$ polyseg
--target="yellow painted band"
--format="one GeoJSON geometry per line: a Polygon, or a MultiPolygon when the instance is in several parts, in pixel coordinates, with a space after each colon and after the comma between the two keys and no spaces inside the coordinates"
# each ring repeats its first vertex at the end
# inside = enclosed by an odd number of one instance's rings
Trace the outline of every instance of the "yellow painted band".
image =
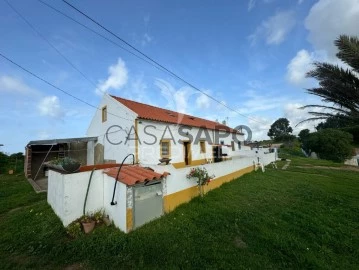
{"type": "MultiPolygon", "coordinates": [[[[200,191],[198,186],[196,186],[165,196],[164,197],[164,211],[167,213],[173,210],[181,204],[188,202],[193,198],[199,195],[200,191]]],[[[241,176],[254,170],[253,166],[248,167],[223,176],[213,179],[209,184],[204,186],[203,189],[204,193],[206,193],[213,189],[220,187],[224,183],[229,182],[241,176]]]]}
{"type": "Polygon", "coordinates": [[[197,160],[192,160],[190,164],[188,165],[185,164],[185,162],[171,163],[176,169],[178,169],[188,167],[202,165],[207,163],[206,160],[207,159],[201,159],[197,160]]]}
{"type": "Polygon", "coordinates": [[[131,208],[127,208],[126,211],[126,226],[127,232],[130,232],[133,228],[133,209],[131,208]]]}

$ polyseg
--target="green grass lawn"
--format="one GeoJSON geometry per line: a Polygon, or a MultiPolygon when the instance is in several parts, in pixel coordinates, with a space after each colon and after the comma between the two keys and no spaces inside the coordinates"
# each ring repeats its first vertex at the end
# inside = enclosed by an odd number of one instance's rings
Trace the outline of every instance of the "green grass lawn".
{"type": "Polygon", "coordinates": [[[13,268],[19,269],[23,268],[60,269],[67,267],[91,269],[156,268],[168,269],[179,268],[278,269],[282,268],[311,269],[359,269],[359,174],[355,172],[312,168],[298,170],[291,166],[286,170],[268,168],[265,173],[259,172],[250,173],[207,194],[203,199],[197,198],[161,218],[150,223],[126,235],[113,227],[98,227],[91,235],[84,235],[74,240],[69,238],[60,221],[47,204],[45,195],[33,193],[28,183],[22,177],[8,176],[0,176],[1,194],[0,213],[0,264],[2,269],[13,268]]]}

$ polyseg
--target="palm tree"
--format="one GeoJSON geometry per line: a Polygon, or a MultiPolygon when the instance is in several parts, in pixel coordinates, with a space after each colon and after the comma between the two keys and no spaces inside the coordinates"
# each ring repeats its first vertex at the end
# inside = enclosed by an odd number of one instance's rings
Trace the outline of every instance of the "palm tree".
{"type": "Polygon", "coordinates": [[[336,117],[346,122],[350,125],[355,124],[359,124],[359,41],[358,37],[350,37],[342,34],[334,43],[338,47],[339,51],[336,56],[350,67],[346,69],[329,63],[314,62],[315,68],[307,73],[307,77],[314,78],[319,81],[319,86],[311,89],[307,89],[307,93],[321,97],[323,102],[330,103],[327,105],[307,105],[301,108],[312,108],[329,109],[329,112],[325,112],[311,111],[308,113],[314,116],[304,121],[329,119],[331,117],[336,117]]]}

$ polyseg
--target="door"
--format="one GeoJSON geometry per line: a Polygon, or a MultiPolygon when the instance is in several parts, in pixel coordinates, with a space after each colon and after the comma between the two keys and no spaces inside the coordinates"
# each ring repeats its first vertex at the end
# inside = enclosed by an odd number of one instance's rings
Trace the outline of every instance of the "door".
{"type": "Polygon", "coordinates": [[[221,162],[222,160],[222,150],[221,146],[213,146],[213,158],[214,162],[221,162]]]}
{"type": "Polygon", "coordinates": [[[188,142],[183,142],[184,148],[184,160],[186,165],[190,165],[191,163],[191,143],[187,141],[188,142]]]}
{"type": "Polygon", "coordinates": [[[137,228],[150,221],[161,216],[163,213],[163,203],[162,186],[162,182],[156,182],[147,185],[135,186],[134,189],[134,228],[137,228]]]}

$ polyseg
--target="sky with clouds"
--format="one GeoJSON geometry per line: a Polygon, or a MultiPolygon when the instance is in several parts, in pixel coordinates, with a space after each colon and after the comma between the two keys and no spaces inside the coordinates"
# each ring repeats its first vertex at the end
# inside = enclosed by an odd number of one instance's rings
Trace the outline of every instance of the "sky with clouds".
{"type": "MultiPolygon", "coordinates": [[[[45,41],[10,8],[4,1],[0,1],[0,52],[48,81],[93,105],[98,105],[103,92],[202,117],[212,120],[228,120],[229,126],[248,125],[253,131],[253,140],[264,139],[271,123],[280,117],[287,117],[293,126],[308,117],[307,112],[299,109],[303,105],[321,102],[316,97],[306,94],[305,89],[314,86],[316,82],[305,77],[305,73],[311,69],[313,61],[325,61],[342,65],[335,57],[336,49],[332,43],[340,34],[359,35],[359,0],[315,0],[183,1],[69,1],[136,47],[197,87],[240,113],[231,111],[160,70],[155,68],[50,9],[36,0],[11,0],[11,3],[56,50],[45,41]],[[73,67],[59,55],[57,50],[72,62],[73,67]]],[[[20,70],[0,57],[0,144],[4,144],[0,150],[11,153],[22,151],[29,140],[84,136],[96,110],[68,96],[20,70]]],[[[61,2],[44,0],[52,5],[115,42],[121,43],[112,37],[61,2]]],[[[293,129],[296,133],[304,128],[314,129],[315,123],[310,122],[293,129]]]]}

